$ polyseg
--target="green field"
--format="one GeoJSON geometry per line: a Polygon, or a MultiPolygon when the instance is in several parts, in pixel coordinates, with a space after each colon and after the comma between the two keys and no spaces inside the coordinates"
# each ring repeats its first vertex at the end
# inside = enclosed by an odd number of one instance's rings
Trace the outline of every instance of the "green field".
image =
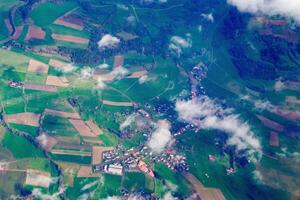
{"type": "Polygon", "coordinates": [[[30,126],[19,124],[10,124],[10,127],[16,129],[16,130],[28,133],[32,136],[34,137],[38,136],[38,129],[39,128],[30,126]]]}
{"type": "Polygon", "coordinates": [[[145,176],[145,174],[138,172],[126,172],[124,176],[123,185],[123,187],[127,189],[129,191],[138,191],[142,189],[146,189],[150,191],[153,191],[153,184],[154,186],[153,180],[145,176]]]}
{"type": "MultiPolygon", "coordinates": [[[[154,172],[155,172],[159,175],[160,179],[164,180],[169,181],[173,184],[174,184],[178,187],[178,191],[184,195],[187,196],[189,193],[189,187],[187,182],[181,175],[170,170],[167,166],[162,163],[158,163],[154,165],[154,172]]],[[[158,187],[158,193],[162,193],[161,192],[159,188],[161,187],[158,187]]]]}
{"type": "Polygon", "coordinates": [[[76,7],[76,3],[74,1],[68,0],[70,1],[66,1],[63,3],[59,3],[47,2],[39,4],[30,14],[30,16],[33,20],[37,26],[41,26],[42,27],[47,26],[51,24],[59,17],[63,15],[67,12],[75,8],[76,7]],[[45,13],[51,13],[51,15],[45,15],[45,13]]]}
{"type": "Polygon", "coordinates": [[[99,179],[97,178],[76,178],[78,177],[74,178],[74,184],[72,187],[68,187],[66,193],[68,196],[70,200],[76,200],[82,195],[87,194],[90,192],[94,191],[97,186],[100,185],[99,179]],[[88,189],[83,190],[85,186],[86,188],[88,184],[92,184],[92,186],[87,188],[88,189]]]}
{"type": "Polygon", "coordinates": [[[118,196],[122,193],[120,193],[121,183],[121,178],[123,177],[108,174],[104,174],[104,185],[103,185],[96,190],[94,196],[95,199],[101,199],[111,196],[118,196]]]}
{"type": "Polygon", "coordinates": [[[116,135],[111,133],[104,133],[98,136],[102,141],[104,146],[116,146],[118,143],[118,139],[116,135]]]}
{"type": "Polygon", "coordinates": [[[69,155],[52,154],[51,153],[51,157],[55,160],[67,162],[74,163],[82,164],[86,164],[86,165],[91,163],[91,156],[85,156],[69,155]]]}
{"type": "Polygon", "coordinates": [[[46,83],[47,75],[43,74],[29,73],[29,71],[26,75],[26,82],[30,83],[39,84],[44,84],[46,83]]]}
{"type": "Polygon", "coordinates": [[[4,68],[9,68],[15,71],[20,72],[26,72],[29,61],[30,58],[21,54],[17,53],[2,49],[0,49],[0,66],[4,68]]]}
{"type": "Polygon", "coordinates": [[[43,121],[42,128],[49,134],[55,136],[63,136],[74,137],[78,135],[78,133],[72,125],[67,119],[60,117],[48,115],[46,115],[43,121]]]}
{"type": "Polygon", "coordinates": [[[39,157],[43,157],[43,155],[42,151],[33,145],[29,142],[23,137],[17,136],[13,134],[9,133],[6,133],[2,141],[2,145],[12,153],[14,157],[20,159],[20,158],[39,157]]]}
{"type": "Polygon", "coordinates": [[[252,174],[253,166],[249,166],[240,170],[231,176],[226,176],[226,168],[229,164],[223,156],[219,157],[220,153],[214,146],[214,142],[213,140],[214,136],[214,132],[204,132],[201,134],[195,134],[190,132],[186,134],[180,138],[180,143],[184,145],[188,144],[190,147],[186,151],[187,158],[191,167],[191,172],[207,187],[215,187],[221,189],[223,193],[227,199],[242,199],[247,198],[246,195],[251,195],[255,190],[256,197],[259,199],[286,199],[286,193],[282,192],[282,191],[269,188],[266,186],[257,186],[253,181],[252,174]],[[217,156],[217,162],[209,162],[208,157],[209,153],[217,156]],[[270,191],[266,194],[263,190],[270,191]],[[209,179],[208,177],[204,174],[209,174],[209,179]]]}
{"type": "Polygon", "coordinates": [[[59,25],[53,24],[48,27],[51,29],[52,33],[60,34],[65,35],[70,35],[78,37],[86,38],[89,39],[89,33],[85,31],[76,30],[74,29],[59,25]]]}

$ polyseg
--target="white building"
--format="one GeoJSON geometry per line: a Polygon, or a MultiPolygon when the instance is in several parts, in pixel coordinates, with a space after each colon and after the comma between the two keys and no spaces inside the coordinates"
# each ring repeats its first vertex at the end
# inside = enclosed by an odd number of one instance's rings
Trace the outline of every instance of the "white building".
{"type": "Polygon", "coordinates": [[[123,167],[121,165],[117,165],[111,164],[113,165],[107,165],[104,167],[104,171],[107,173],[115,175],[123,175],[123,167]]]}

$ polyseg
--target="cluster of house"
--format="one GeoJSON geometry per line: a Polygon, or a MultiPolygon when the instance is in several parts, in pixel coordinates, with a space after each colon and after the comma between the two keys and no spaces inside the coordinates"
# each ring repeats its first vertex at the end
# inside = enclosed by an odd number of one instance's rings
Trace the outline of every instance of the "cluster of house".
{"type": "Polygon", "coordinates": [[[164,163],[169,169],[177,171],[188,171],[189,167],[186,161],[186,158],[182,155],[178,155],[175,150],[170,149],[161,154],[157,155],[158,154],[153,154],[147,146],[138,147],[134,148],[126,149],[120,145],[113,150],[102,152],[102,163],[93,167],[95,171],[102,171],[106,173],[117,175],[122,175],[124,171],[141,171],[150,176],[150,177],[154,177],[154,174],[151,168],[152,163],[164,163]],[[147,163],[145,162],[147,159],[147,163]]]}

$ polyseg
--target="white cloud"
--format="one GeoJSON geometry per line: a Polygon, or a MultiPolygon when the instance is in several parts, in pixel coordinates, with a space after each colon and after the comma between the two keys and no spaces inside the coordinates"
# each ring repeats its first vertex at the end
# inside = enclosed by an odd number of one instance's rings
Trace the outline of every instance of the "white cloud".
{"type": "Polygon", "coordinates": [[[162,200],[176,200],[179,199],[175,197],[170,193],[172,192],[168,192],[163,196],[162,200]]]}
{"type": "Polygon", "coordinates": [[[112,49],[110,48],[115,48],[119,45],[120,41],[120,39],[116,37],[109,34],[105,34],[98,43],[99,48],[104,49],[108,48],[112,49]]]}
{"type": "Polygon", "coordinates": [[[277,80],[274,85],[275,92],[276,90],[277,92],[282,90],[285,89],[285,85],[283,81],[281,80],[277,80]]]}
{"type": "MultiPolygon", "coordinates": [[[[123,78],[127,75],[129,74],[129,73],[128,69],[125,68],[120,66],[115,68],[110,72],[108,74],[109,77],[111,77],[110,80],[104,80],[101,76],[97,77],[96,82],[96,84],[95,89],[99,89],[101,90],[105,89],[107,85],[105,84],[108,83],[113,82],[115,80],[119,80],[123,78]]],[[[86,72],[85,71],[86,75],[85,77],[89,77],[90,74],[86,72]]],[[[91,74],[94,74],[94,70],[93,73],[91,74]]]]}
{"type": "Polygon", "coordinates": [[[69,73],[74,72],[77,68],[77,67],[70,63],[69,63],[65,65],[64,66],[59,68],[60,67],[55,67],[55,69],[64,73],[69,73]]]}
{"type": "Polygon", "coordinates": [[[214,129],[221,130],[229,134],[228,144],[236,146],[238,150],[249,149],[254,150],[260,152],[261,146],[259,140],[255,137],[248,124],[239,119],[239,116],[232,113],[232,109],[225,109],[207,96],[196,98],[186,101],[178,100],[176,103],[176,108],[175,108],[178,113],[180,120],[188,122],[200,127],[204,129],[214,129]]]}
{"type": "Polygon", "coordinates": [[[129,74],[129,73],[128,69],[125,68],[121,66],[114,68],[112,72],[111,70],[111,74],[113,75],[114,79],[121,79],[127,75],[129,74]]]}
{"type": "Polygon", "coordinates": [[[279,15],[293,19],[300,23],[300,1],[298,0],[227,0],[228,3],[233,5],[237,7],[240,11],[245,12],[247,12],[255,14],[263,14],[271,16],[275,15],[279,15]]]}
{"type": "Polygon", "coordinates": [[[203,29],[202,25],[199,25],[198,27],[198,31],[201,33],[203,29]]]}
{"type": "Polygon", "coordinates": [[[264,183],[263,178],[263,176],[259,170],[254,170],[253,173],[253,177],[256,182],[260,184],[263,184],[264,183]]]}
{"type": "Polygon", "coordinates": [[[86,193],[81,195],[78,197],[78,200],[88,200],[90,196],[90,195],[86,193]]]}
{"type": "Polygon", "coordinates": [[[97,68],[101,69],[105,69],[109,67],[110,66],[106,63],[105,63],[98,65],[97,68]]]}
{"type": "Polygon", "coordinates": [[[173,36],[172,38],[171,36],[169,47],[170,50],[175,52],[178,56],[182,54],[184,49],[187,49],[192,47],[192,41],[190,37],[185,38],[187,39],[177,36],[173,36]]]}
{"type": "Polygon", "coordinates": [[[202,13],[201,16],[208,21],[212,23],[214,22],[214,17],[212,13],[207,13],[209,14],[202,13]]]}
{"type": "Polygon", "coordinates": [[[32,196],[40,199],[47,200],[58,200],[60,199],[60,195],[67,189],[65,188],[59,188],[59,191],[53,194],[52,195],[43,193],[41,189],[39,188],[35,188],[34,190],[33,188],[32,195],[32,196]]]}
{"type": "Polygon", "coordinates": [[[141,3],[151,3],[155,2],[160,3],[167,3],[168,0],[141,0],[141,3]]]}
{"type": "Polygon", "coordinates": [[[99,184],[99,180],[98,180],[91,182],[85,185],[81,188],[81,191],[84,191],[90,189],[90,188],[99,184]]]}
{"type": "Polygon", "coordinates": [[[36,138],[37,140],[43,148],[46,148],[47,147],[49,142],[48,137],[46,134],[43,133],[41,134],[37,137],[36,138]]]}
{"type": "Polygon", "coordinates": [[[146,75],[141,76],[138,80],[139,84],[142,84],[148,81],[149,81],[149,77],[146,75]]]}
{"type": "Polygon", "coordinates": [[[98,77],[96,81],[97,82],[96,89],[98,89],[102,90],[106,88],[106,84],[105,83],[102,79],[101,77],[98,77]]]}
{"type": "Polygon", "coordinates": [[[94,73],[94,69],[93,69],[89,67],[85,67],[81,69],[80,74],[80,78],[84,80],[86,80],[92,78],[94,73]]]}
{"type": "Polygon", "coordinates": [[[274,107],[269,101],[255,100],[251,99],[249,100],[253,102],[254,100],[254,105],[256,109],[263,110],[273,110],[274,108],[274,107]]]}
{"type": "Polygon", "coordinates": [[[130,126],[135,120],[137,116],[137,115],[138,114],[134,113],[130,115],[125,119],[125,120],[120,126],[120,130],[122,130],[130,126]]]}
{"type": "Polygon", "coordinates": [[[112,197],[108,197],[102,200],[121,200],[121,198],[116,196],[110,196],[112,197]]]}
{"type": "Polygon", "coordinates": [[[165,120],[160,120],[159,122],[158,120],[157,126],[155,130],[152,134],[148,142],[148,146],[151,148],[154,153],[160,153],[170,144],[172,140],[172,136],[170,130],[171,127],[169,122],[165,120]]]}

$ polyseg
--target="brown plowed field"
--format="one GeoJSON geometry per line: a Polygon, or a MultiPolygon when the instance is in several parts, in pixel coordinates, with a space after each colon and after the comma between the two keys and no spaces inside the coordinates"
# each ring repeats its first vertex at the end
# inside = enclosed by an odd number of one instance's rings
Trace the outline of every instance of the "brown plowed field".
{"type": "Polygon", "coordinates": [[[95,134],[94,134],[84,121],[80,119],[69,119],[70,122],[79,133],[81,136],[86,137],[94,137],[97,135],[95,134]]]}
{"type": "Polygon", "coordinates": [[[67,21],[61,18],[58,18],[58,19],[54,21],[54,24],[60,25],[74,29],[79,30],[83,30],[84,27],[81,25],[70,22],[67,21]]]}
{"type": "Polygon", "coordinates": [[[22,113],[6,115],[5,116],[4,118],[7,123],[21,124],[26,125],[37,127],[39,127],[39,121],[40,115],[38,114],[26,112],[22,113]]]}
{"type": "Polygon", "coordinates": [[[32,59],[30,59],[28,66],[28,67],[27,71],[30,72],[39,73],[43,73],[47,74],[48,72],[49,67],[48,65],[36,60],[32,59]]]}
{"type": "Polygon", "coordinates": [[[95,135],[99,135],[103,133],[103,130],[99,128],[97,124],[96,124],[91,120],[87,121],[86,122],[86,123],[95,135]]]}
{"type": "Polygon", "coordinates": [[[43,40],[45,38],[46,34],[40,27],[32,26],[30,26],[27,34],[24,40],[27,41],[31,39],[38,39],[43,40]]]}
{"type": "Polygon", "coordinates": [[[82,44],[87,44],[89,43],[89,39],[84,38],[70,35],[64,35],[52,33],[54,34],[51,35],[53,39],[62,41],[75,43],[82,44]]]}
{"type": "Polygon", "coordinates": [[[48,77],[47,75],[46,84],[46,85],[50,85],[60,87],[67,87],[69,86],[69,82],[66,77],[61,77],[49,75],[48,77]]]}

